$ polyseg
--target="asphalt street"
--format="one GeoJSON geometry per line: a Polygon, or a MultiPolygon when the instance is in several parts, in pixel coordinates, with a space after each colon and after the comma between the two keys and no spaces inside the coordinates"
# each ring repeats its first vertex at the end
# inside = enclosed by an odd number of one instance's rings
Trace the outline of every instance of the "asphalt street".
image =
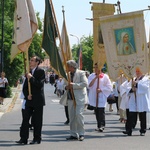
{"type": "MultiPolygon", "coordinates": [[[[106,111],[106,127],[104,132],[99,132],[95,131],[96,127],[96,122],[94,112],[89,110],[85,110],[84,114],[85,118],[85,141],[66,141],[66,139],[69,135],[69,126],[64,124],[65,120],[66,121],[64,109],[64,106],[59,104],[59,98],[54,93],[54,87],[49,84],[45,84],[45,89],[46,105],[44,108],[44,115],[42,135],[42,140],[41,144],[33,145],[27,144],[29,145],[18,145],[14,142],[20,139],[19,134],[19,130],[22,119],[21,112],[21,99],[19,98],[21,90],[21,85],[16,89],[13,90],[14,98],[6,99],[4,103],[6,105],[0,107],[0,150],[21,150],[19,149],[26,150],[26,149],[31,150],[79,150],[77,149],[84,150],[97,150],[101,149],[110,150],[108,149],[117,150],[150,150],[150,130],[148,129],[145,136],[140,136],[139,129],[139,121],[136,127],[133,131],[133,135],[129,136],[123,135],[122,131],[124,130],[124,123],[119,123],[119,115],[117,115],[115,104],[113,105],[114,111],[109,113],[107,106],[106,111]]],[[[32,131],[30,131],[29,143],[33,137],[32,131]]],[[[148,123],[148,128],[150,127],[148,123]]]]}

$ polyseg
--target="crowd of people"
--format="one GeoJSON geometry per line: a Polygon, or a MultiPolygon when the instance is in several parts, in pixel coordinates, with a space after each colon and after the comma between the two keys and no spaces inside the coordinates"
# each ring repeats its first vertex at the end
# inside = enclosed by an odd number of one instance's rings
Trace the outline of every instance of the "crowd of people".
{"type": "Polygon", "coordinates": [[[22,144],[27,144],[29,136],[30,118],[34,129],[33,134],[33,140],[29,144],[40,144],[42,139],[41,136],[43,117],[43,107],[45,104],[45,99],[43,87],[44,87],[44,83],[49,83],[56,87],[54,92],[60,99],[65,96],[67,103],[64,107],[65,112],[67,121],[63,124],[68,124],[70,128],[70,136],[65,139],[68,140],[76,140],[83,141],[85,137],[84,122],[84,117],[83,113],[87,104],[93,108],[97,125],[95,131],[100,132],[104,132],[106,124],[105,115],[105,109],[108,103],[110,106],[108,111],[113,111],[112,104],[116,102],[116,106],[117,114],[121,116],[119,118],[120,122],[125,123],[125,131],[122,133],[130,137],[132,134],[132,130],[136,125],[139,116],[140,124],[140,135],[143,136],[145,135],[147,126],[146,118],[146,114],[150,109],[150,102],[149,100],[150,92],[149,88],[150,82],[149,78],[141,72],[140,68],[136,68],[136,77],[130,80],[126,78],[122,71],[120,71],[117,80],[112,82],[107,74],[102,71],[99,67],[97,63],[94,64],[94,72],[90,74],[87,72],[78,69],[77,63],[73,60],[68,60],[67,65],[69,73],[68,76],[69,80],[67,81],[53,72],[49,73],[45,73],[44,70],[38,67],[40,63],[40,58],[37,56],[33,56],[30,61],[30,66],[31,72],[26,74],[25,79],[23,86],[23,98],[25,101],[22,116],[22,122],[20,130],[20,140],[15,143],[22,144]],[[28,82],[30,83],[31,87],[31,94],[29,89],[28,82]],[[114,102],[111,102],[110,97],[113,97],[114,102]]]}

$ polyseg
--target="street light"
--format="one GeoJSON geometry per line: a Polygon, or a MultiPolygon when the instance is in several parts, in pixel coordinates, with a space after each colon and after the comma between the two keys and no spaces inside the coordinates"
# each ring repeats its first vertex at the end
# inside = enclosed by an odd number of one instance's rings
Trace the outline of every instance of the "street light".
{"type": "Polygon", "coordinates": [[[69,35],[75,37],[76,37],[78,41],[78,45],[80,45],[80,40],[78,36],[71,34],[69,35]]]}

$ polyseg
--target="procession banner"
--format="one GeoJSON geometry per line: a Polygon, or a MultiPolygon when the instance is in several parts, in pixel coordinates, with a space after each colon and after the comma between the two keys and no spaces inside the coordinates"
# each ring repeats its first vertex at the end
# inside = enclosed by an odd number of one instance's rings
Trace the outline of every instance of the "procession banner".
{"type": "Polygon", "coordinates": [[[18,53],[27,51],[37,30],[38,28],[38,24],[35,12],[34,11],[33,5],[31,0],[16,0],[15,4],[14,21],[14,30],[12,43],[11,50],[11,60],[13,60],[18,53]]]}
{"type": "Polygon", "coordinates": [[[67,80],[66,72],[65,72],[59,53],[58,48],[56,42],[56,38],[58,38],[58,34],[59,34],[57,29],[56,24],[54,17],[54,12],[52,8],[53,8],[52,1],[50,0],[45,0],[45,10],[44,25],[43,38],[42,43],[42,47],[46,52],[49,55],[50,59],[51,66],[56,70],[58,74],[65,78],[67,80]]]}
{"type": "Polygon", "coordinates": [[[101,21],[100,23],[99,17],[105,16],[112,15],[114,14],[115,10],[114,4],[102,3],[96,2],[92,2],[92,6],[91,9],[93,12],[93,20],[92,18],[93,24],[93,59],[92,57],[93,61],[93,66],[95,63],[99,63],[98,64],[99,69],[103,67],[106,62],[106,58],[105,54],[104,45],[102,37],[102,35],[100,27],[101,21]]]}
{"type": "Polygon", "coordinates": [[[129,78],[131,78],[135,75],[135,71],[137,67],[144,73],[148,73],[148,52],[146,38],[144,22],[143,15],[143,11],[136,11],[138,12],[134,12],[116,15],[110,16],[100,17],[101,27],[105,50],[107,62],[109,76],[114,80],[118,77],[118,72],[123,71],[125,75],[129,78]]]}
{"type": "Polygon", "coordinates": [[[64,12],[65,13],[63,9],[63,23],[62,27],[61,38],[63,50],[61,49],[61,45],[60,47],[60,51],[59,51],[62,62],[64,66],[65,67],[64,63],[65,64],[64,60],[65,61],[69,61],[68,60],[72,59],[72,51],[71,51],[69,39],[67,30],[66,25],[65,16],[64,12]],[[64,52],[64,56],[63,58],[63,54],[64,52]],[[64,59],[65,56],[65,60],[64,59]]]}

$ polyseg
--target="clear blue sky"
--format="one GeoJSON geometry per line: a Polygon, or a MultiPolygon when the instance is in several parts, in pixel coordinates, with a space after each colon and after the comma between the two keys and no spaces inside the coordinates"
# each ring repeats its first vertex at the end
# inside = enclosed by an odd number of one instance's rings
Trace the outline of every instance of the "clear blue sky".
{"type": "MultiPolygon", "coordinates": [[[[81,37],[85,35],[85,36],[92,35],[93,33],[93,25],[92,21],[86,20],[86,18],[92,18],[91,4],[89,4],[90,0],[53,0],[53,4],[57,21],[60,34],[61,32],[63,19],[62,12],[62,6],[64,6],[66,23],[68,34],[72,34],[76,36],[80,39],[81,37]]],[[[149,4],[150,7],[150,0],[120,0],[121,4],[121,9],[122,13],[135,11],[145,9],[147,9],[149,4]]],[[[40,17],[43,18],[44,18],[45,6],[45,0],[32,0],[34,8],[36,12],[40,12],[40,17]]],[[[150,24],[150,10],[149,10],[144,13],[145,14],[144,16],[147,35],[148,37],[149,33],[148,32],[150,24]]],[[[74,37],[70,36],[69,35],[70,44],[71,46],[78,43],[78,39],[74,37]]],[[[113,4],[117,3],[118,0],[105,0],[105,3],[109,3],[113,4]]],[[[104,1],[102,0],[97,0],[93,1],[91,0],[91,2],[98,2],[102,3],[104,1]]]]}

